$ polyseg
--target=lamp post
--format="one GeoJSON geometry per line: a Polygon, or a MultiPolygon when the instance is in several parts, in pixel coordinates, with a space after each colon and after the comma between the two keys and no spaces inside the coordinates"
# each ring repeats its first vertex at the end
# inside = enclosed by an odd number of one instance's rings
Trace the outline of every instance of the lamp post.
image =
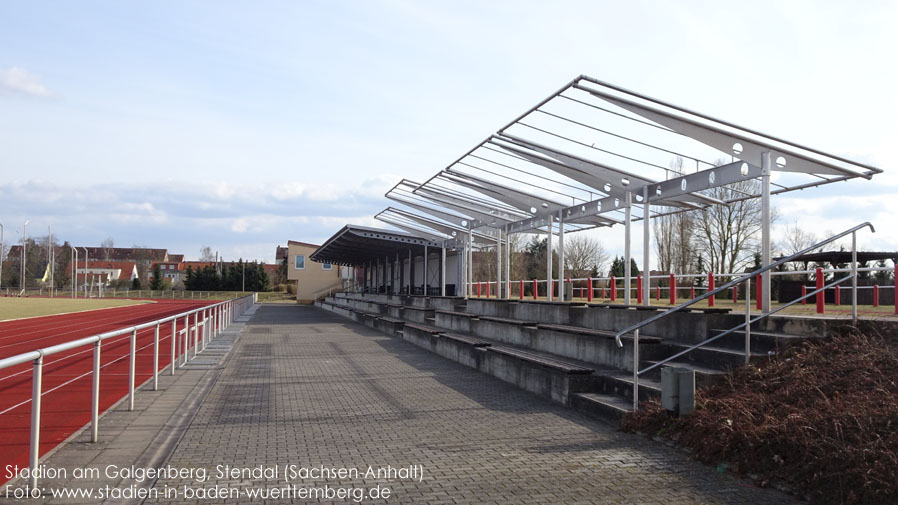
{"type": "Polygon", "coordinates": [[[245,292],[245,270],[246,262],[243,262],[242,275],[242,292],[245,292]]]}
{"type": "Polygon", "coordinates": [[[73,254],[74,261],[72,267],[72,274],[73,272],[72,281],[72,298],[76,298],[77,284],[77,270],[78,256],[78,252],[76,247],[70,244],[73,254]]]}
{"type": "Polygon", "coordinates": [[[89,265],[88,263],[89,259],[89,255],[87,247],[82,247],[85,253],[85,284],[84,282],[85,290],[85,298],[87,298],[87,294],[86,290],[88,283],[87,279],[88,277],[88,271],[89,265]]]}
{"type": "Polygon", "coordinates": [[[4,225],[0,224],[0,286],[2,286],[2,276],[3,256],[4,251],[3,242],[3,226],[4,225]]]}
{"type": "Polygon", "coordinates": [[[25,283],[25,262],[27,227],[30,221],[26,219],[23,226],[22,262],[21,269],[21,277],[20,286],[24,295],[25,283]]]}
{"type": "Polygon", "coordinates": [[[51,229],[48,224],[48,257],[50,278],[49,291],[49,297],[52,298],[53,296],[54,280],[54,255],[52,237],[51,229]]]}

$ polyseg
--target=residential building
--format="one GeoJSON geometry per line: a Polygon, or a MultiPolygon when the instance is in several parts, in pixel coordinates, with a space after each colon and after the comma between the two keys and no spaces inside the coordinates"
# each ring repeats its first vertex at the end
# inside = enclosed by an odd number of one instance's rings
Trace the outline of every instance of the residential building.
{"type": "Polygon", "coordinates": [[[317,297],[324,295],[330,289],[338,289],[342,287],[341,272],[341,267],[327,263],[318,263],[309,259],[310,255],[318,249],[319,245],[312,244],[290,240],[287,247],[287,254],[288,262],[287,277],[288,281],[295,282],[296,290],[296,298],[298,303],[309,304],[313,303],[317,297]]]}

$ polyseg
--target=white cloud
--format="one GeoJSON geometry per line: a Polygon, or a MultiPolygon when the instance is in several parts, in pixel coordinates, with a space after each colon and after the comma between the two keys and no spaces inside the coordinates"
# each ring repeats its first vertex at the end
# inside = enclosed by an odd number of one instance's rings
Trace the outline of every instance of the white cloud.
{"type": "Polygon", "coordinates": [[[235,220],[232,225],[230,229],[235,232],[240,233],[246,232],[249,227],[249,221],[245,218],[239,218],[235,220]]]}
{"type": "Polygon", "coordinates": [[[15,93],[20,93],[34,97],[45,98],[49,98],[54,95],[45,86],[38,75],[33,74],[20,67],[11,67],[4,70],[0,70],[0,88],[15,93]]]}

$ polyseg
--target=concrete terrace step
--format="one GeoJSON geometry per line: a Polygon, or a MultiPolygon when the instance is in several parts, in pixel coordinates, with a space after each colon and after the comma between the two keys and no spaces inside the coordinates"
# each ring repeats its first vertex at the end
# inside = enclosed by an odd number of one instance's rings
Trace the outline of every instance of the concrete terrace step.
{"type": "MultiPolygon", "coordinates": [[[[632,402],[633,390],[633,377],[632,372],[627,372],[616,369],[598,369],[596,372],[600,392],[604,394],[610,394],[631,400],[632,402]]],[[[661,384],[658,379],[642,376],[639,379],[639,401],[645,401],[652,398],[659,398],[661,395],[661,384]]]]}
{"type": "Polygon", "coordinates": [[[526,326],[537,327],[538,325],[537,321],[532,321],[513,319],[499,317],[493,316],[479,316],[479,319],[483,320],[515,325],[522,326],[526,326]]]}
{"type": "Polygon", "coordinates": [[[462,312],[443,310],[435,310],[435,314],[442,314],[457,317],[476,318],[480,317],[478,315],[466,312],[462,312]]]}
{"type": "MultiPolygon", "coordinates": [[[[708,366],[710,368],[724,369],[729,368],[736,368],[745,364],[745,355],[744,348],[740,350],[732,348],[709,344],[696,349],[677,359],[680,361],[686,361],[708,366]]],[[[687,349],[694,344],[669,340],[665,340],[661,345],[661,349],[666,349],[672,355],[687,349]]],[[[767,353],[753,352],[750,353],[750,361],[757,361],[767,357],[767,353]]]]}
{"type": "Polygon", "coordinates": [[[475,347],[490,347],[493,343],[476,337],[454,333],[442,333],[438,335],[440,338],[444,338],[452,340],[468,345],[475,347]]]}
{"type": "MultiPolygon", "coordinates": [[[[799,335],[761,331],[757,331],[753,329],[751,332],[751,345],[753,350],[764,351],[775,351],[808,340],[808,337],[799,335]]],[[[744,349],[744,343],[745,331],[744,330],[737,330],[732,333],[717,340],[715,344],[722,347],[727,347],[737,349],[744,349]]],[[[710,329],[710,336],[715,336],[728,330],[722,329],[710,329]]]]}
{"type": "Polygon", "coordinates": [[[632,401],[629,401],[622,397],[616,395],[593,393],[585,393],[581,392],[571,394],[571,407],[579,411],[606,421],[619,421],[623,416],[632,411],[632,401]]]}
{"type": "MultiPolygon", "coordinates": [[[[541,324],[536,324],[537,328],[563,332],[602,337],[614,339],[616,333],[612,331],[600,330],[578,326],[563,325],[557,324],[541,324]]],[[[661,338],[657,337],[640,335],[640,342],[648,344],[661,342],[661,338]]],[[[621,338],[627,340],[633,340],[632,335],[626,335],[621,338]]]]}
{"type": "Polygon", "coordinates": [[[594,369],[581,366],[565,360],[555,358],[543,353],[537,353],[523,350],[503,345],[495,345],[487,349],[491,352],[495,352],[515,357],[535,363],[541,366],[557,370],[567,374],[587,375],[593,373],[594,369]]]}
{"type": "MultiPolygon", "coordinates": [[[[645,379],[660,381],[661,369],[666,366],[673,367],[678,367],[690,369],[695,372],[696,388],[713,386],[721,382],[726,375],[727,371],[703,366],[687,361],[671,361],[663,365],[656,368],[640,376],[640,382],[645,379]]],[[[658,362],[659,361],[646,361],[641,363],[640,369],[642,370],[658,362]]]]}

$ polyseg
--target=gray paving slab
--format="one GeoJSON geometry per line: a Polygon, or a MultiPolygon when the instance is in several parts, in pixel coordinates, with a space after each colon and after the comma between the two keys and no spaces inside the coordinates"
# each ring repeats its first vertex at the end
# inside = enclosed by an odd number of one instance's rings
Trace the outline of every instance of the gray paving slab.
{"type": "Polygon", "coordinates": [[[93,445],[79,439],[56,452],[46,463],[63,466],[133,465],[192,473],[142,481],[98,477],[63,483],[67,488],[133,490],[151,495],[147,498],[105,500],[73,498],[21,502],[186,504],[265,503],[546,503],[783,504],[795,502],[791,497],[701,465],[679,451],[614,428],[377,331],[312,307],[265,305],[239,326],[240,336],[214,367],[198,360],[171,381],[162,381],[162,391],[138,395],[138,413],[117,410],[106,417],[124,428],[93,445]],[[376,499],[372,494],[388,490],[391,497],[376,499]],[[220,476],[225,465],[237,473],[220,476]]]}
{"type": "Polygon", "coordinates": [[[407,343],[313,307],[263,306],[248,324],[227,364],[167,463],[178,468],[204,467],[211,476],[202,483],[192,479],[161,479],[154,484],[159,497],[145,503],[352,503],[354,499],[331,497],[325,492],[368,493],[377,486],[391,490],[390,500],[362,500],[392,503],[664,503],[775,504],[794,503],[792,498],[773,490],[755,488],[751,483],[693,461],[683,453],[591,419],[407,343]],[[364,476],[368,469],[414,468],[421,478],[364,476]],[[248,495],[250,491],[284,492],[288,496],[265,499],[248,495]],[[215,499],[194,497],[202,489],[233,494],[215,499]],[[218,476],[218,464],[238,469],[239,476],[218,476]],[[323,470],[326,475],[287,475],[285,470],[323,470]],[[252,470],[279,470],[275,479],[252,475],[252,470]],[[339,471],[357,471],[359,475],[338,476],[339,471]],[[181,492],[176,499],[164,493],[181,492]]]}

